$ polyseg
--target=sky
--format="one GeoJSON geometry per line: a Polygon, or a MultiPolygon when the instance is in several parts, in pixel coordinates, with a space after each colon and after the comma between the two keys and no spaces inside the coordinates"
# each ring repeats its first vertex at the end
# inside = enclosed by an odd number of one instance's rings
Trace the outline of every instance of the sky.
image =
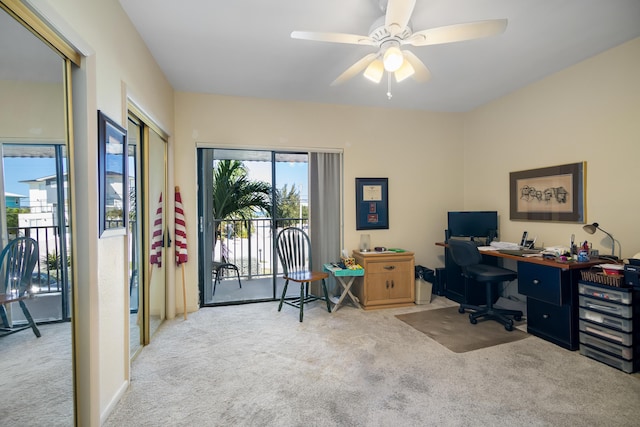
{"type": "Polygon", "coordinates": [[[27,197],[29,193],[29,186],[18,181],[34,179],[55,174],[55,160],[52,158],[12,158],[7,157],[3,159],[5,187],[5,192],[19,194],[27,197]]]}
{"type": "MultiPolygon", "coordinates": [[[[278,162],[276,166],[276,188],[282,188],[286,183],[289,189],[293,184],[299,189],[300,193],[301,202],[308,202],[308,163],[296,162],[278,162]]],[[[271,183],[271,162],[249,162],[245,161],[244,163],[249,169],[249,177],[253,180],[259,180],[271,183]]]]}

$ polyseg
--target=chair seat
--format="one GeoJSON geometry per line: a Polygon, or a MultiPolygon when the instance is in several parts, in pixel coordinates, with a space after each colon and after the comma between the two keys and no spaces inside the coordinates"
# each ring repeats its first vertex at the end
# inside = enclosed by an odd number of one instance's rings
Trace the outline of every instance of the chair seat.
{"type": "Polygon", "coordinates": [[[478,282],[496,282],[511,281],[517,278],[517,273],[514,271],[491,265],[481,264],[477,264],[467,267],[467,274],[473,279],[478,282]]]}
{"type": "Polygon", "coordinates": [[[322,280],[328,278],[329,274],[324,272],[306,271],[302,271],[298,272],[293,272],[283,278],[296,282],[312,282],[322,280]]]}

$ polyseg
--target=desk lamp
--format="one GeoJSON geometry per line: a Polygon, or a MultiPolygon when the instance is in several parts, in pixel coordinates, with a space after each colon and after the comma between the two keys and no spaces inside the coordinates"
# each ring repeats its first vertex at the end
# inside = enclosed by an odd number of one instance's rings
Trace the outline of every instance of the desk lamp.
{"type": "Polygon", "coordinates": [[[612,235],[598,226],[600,225],[596,222],[592,223],[594,224],[588,224],[583,226],[583,230],[587,232],[589,234],[593,234],[598,230],[599,230],[606,234],[612,241],[612,256],[616,257],[615,256],[615,241],[612,235]]]}

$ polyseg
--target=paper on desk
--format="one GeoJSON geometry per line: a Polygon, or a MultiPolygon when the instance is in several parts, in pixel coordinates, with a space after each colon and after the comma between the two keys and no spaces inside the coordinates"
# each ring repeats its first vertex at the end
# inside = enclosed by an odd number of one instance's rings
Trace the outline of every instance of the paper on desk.
{"type": "Polygon", "coordinates": [[[491,246],[479,246],[477,247],[479,251],[493,251],[498,250],[498,248],[491,246]]]}
{"type": "Polygon", "coordinates": [[[604,269],[619,270],[624,270],[624,266],[620,264],[599,264],[598,267],[600,267],[604,269]]]}

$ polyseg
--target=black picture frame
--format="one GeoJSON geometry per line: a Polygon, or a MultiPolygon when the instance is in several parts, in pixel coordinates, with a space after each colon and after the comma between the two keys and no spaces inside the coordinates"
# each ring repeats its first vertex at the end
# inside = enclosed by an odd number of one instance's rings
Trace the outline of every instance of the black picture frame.
{"type": "Polygon", "coordinates": [[[585,198],[586,162],[574,163],[515,172],[510,172],[510,220],[516,220],[567,222],[585,223],[585,198]]]}
{"type": "Polygon", "coordinates": [[[388,178],[356,178],[356,230],[389,229],[388,190],[388,178]]]}
{"type": "Polygon", "coordinates": [[[128,215],[127,155],[127,131],[102,112],[98,110],[98,165],[99,187],[99,237],[115,234],[125,234],[128,215]]]}

